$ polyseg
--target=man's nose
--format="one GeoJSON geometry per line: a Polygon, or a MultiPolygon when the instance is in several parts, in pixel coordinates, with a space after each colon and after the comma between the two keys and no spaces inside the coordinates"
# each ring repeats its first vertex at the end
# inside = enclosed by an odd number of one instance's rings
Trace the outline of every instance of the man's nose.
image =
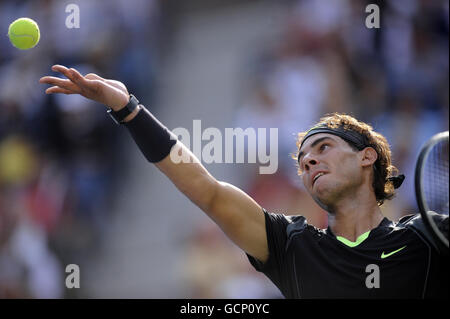
{"type": "Polygon", "coordinates": [[[313,167],[313,166],[318,164],[318,159],[317,161],[316,157],[311,154],[306,154],[303,159],[304,163],[305,170],[308,171],[313,167]]]}

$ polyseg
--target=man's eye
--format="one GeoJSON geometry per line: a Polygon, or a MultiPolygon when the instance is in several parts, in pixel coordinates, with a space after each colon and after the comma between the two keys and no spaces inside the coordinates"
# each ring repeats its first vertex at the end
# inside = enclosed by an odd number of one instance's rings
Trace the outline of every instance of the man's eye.
{"type": "Polygon", "coordinates": [[[327,144],[323,144],[320,146],[320,150],[322,151],[326,149],[324,148],[330,145],[327,144]]]}

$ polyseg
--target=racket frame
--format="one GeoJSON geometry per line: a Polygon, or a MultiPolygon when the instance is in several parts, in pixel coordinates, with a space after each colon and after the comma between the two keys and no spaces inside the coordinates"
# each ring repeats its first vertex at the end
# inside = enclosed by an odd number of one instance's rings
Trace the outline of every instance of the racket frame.
{"type": "Polygon", "coordinates": [[[438,143],[446,139],[448,145],[449,135],[449,131],[445,131],[434,135],[423,145],[419,154],[415,170],[415,190],[417,203],[424,223],[431,232],[434,238],[439,241],[443,243],[449,249],[449,240],[443,235],[434,222],[431,217],[428,213],[430,210],[423,195],[422,189],[422,185],[423,163],[425,163],[430,153],[430,150],[438,143]]]}

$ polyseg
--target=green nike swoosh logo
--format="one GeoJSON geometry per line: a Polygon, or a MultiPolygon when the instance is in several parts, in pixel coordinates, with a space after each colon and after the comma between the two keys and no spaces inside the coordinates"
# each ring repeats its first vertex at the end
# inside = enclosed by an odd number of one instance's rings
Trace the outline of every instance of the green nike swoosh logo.
{"type": "Polygon", "coordinates": [[[386,254],[383,252],[382,251],[381,258],[382,259],[386,258],[398,252],[407,247],[406,245],[396,250],[386,254]]]}

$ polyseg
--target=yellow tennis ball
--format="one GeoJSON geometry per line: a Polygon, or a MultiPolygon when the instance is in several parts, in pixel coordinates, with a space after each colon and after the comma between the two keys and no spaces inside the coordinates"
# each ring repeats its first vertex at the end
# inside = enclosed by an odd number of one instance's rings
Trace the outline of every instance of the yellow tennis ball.
{"type": "Polygon", "coordinates": [[[8,35],[11,42],[15,47],[22,50],[26,50],[32,48],[38,44],[40,37],[40,33],[38,25],[35,21],[29,18],[19,18],[11,23],[8,30],[8,35]]]}

